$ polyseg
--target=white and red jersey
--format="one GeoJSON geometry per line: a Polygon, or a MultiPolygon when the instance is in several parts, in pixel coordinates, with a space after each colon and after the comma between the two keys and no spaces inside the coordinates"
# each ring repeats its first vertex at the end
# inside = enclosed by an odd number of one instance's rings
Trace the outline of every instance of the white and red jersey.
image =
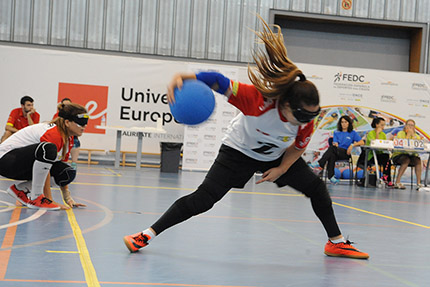
{"type": "Polygon", "coordinates": [[[11,150],[35,144],[42,142],[49,142],[55,144],[57,148],[57,161],[64,160],[62,161],[67,161],[69,157],[70,151],[73,146],[73,142],[72,137],[69,138],[68,149],[64,159],[62,157],[64,141],[60,133],[55,124],[45,123],[39,123],[24,128],[15,133],[5,140],[0,146],[0,158],[5,154],[11,150]]]}
{"type": "Polygon", "coordinates": [[[294,144],[297,149],[304,149],[309,144],[314,125],[312,120],[310,123],[299,126],[293,125],[280,113],[277,100],[266,100],[254,86],[232,81],[232,93],[227,100],[242,112],[232,120],[222,141],[226,145],[238,150],[250,157],[257,160],[264,161],[270,161],[279,158],[290,145],[294,144]]]}

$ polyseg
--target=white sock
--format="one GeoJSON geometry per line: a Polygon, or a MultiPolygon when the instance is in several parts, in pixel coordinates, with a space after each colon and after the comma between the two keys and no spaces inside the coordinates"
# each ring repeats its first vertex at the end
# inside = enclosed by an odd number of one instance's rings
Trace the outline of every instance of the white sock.
{"type": "Polygon", "coordinates": [[[340,243],[345,243],[346,241],[344,237],[342,236],[341,238],[333,240],[330,239],[331,242],[335,244],[340,243]]]}
{"type": "Polygon", "coordinates": [[[156,234],[155,236],[154,232],[152,232],[152,230],[148,228],[149,229],[147,229],[141,232],[144,234],[148,235],[150,237],[148,241],[148,244],[154,237],[155,239],[156,234]]]}
{"type": "Polygon", "coordinates": [[[27,192],[31,191],[32,183],[31,179],[30,181],[24,181],[17,184],[16,185],[16,186],[18,190],[23,190],[21,191],[27,192]]]}
{"type": "Polygon", "coordinates": [[[33,165],[32,177],[32,186],[30,195],[30,199],[33,200],[43,193],[43,189],[45,184],[46,179],[52,165],[51,163],[47,163],[36,160],[33,165]]]}

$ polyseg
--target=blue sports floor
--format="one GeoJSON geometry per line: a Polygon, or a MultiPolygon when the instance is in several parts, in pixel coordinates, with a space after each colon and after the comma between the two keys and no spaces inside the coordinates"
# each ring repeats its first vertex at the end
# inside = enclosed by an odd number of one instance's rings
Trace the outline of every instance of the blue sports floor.
{"type": "MultiPolygon", "coordinates": [[[[132,166],[115,170],[110,166],[93,166],[79,165],[77,178],[70,188],[76,201],[87,204],[87,208],[74,209],[70,211],[40,211],[19,207],[5,191],[14,182],[0,177],[0,287],[23,286],[27,287],[50,286],[194,286],[261,286],[268,287],[291,286],[430,286],[430,192],[422,191],[366,188],[350,186],[346,183],[329,187],[338,221],[345,236],[356,243],[356,247],[370,254],[370,260],[359,260],[327,257],[322,252],[327,239],[321,224],[313,213],[309,200],[289,188],[279,189],[272,183],[257,185],[251,180],[243,190],[233,190],[210,211],[165,231],[139,252],[131,255],[123,243],[122,236],[148,228],[177,198],[194,190],[203,179],[205,173],[181,171],[177,174],[161,173],[157,168],[144,168],[137,172],[132,166]]],[[[60,200],[60,191],[56,189],[53,194],[56,200],[60,200]]]]}

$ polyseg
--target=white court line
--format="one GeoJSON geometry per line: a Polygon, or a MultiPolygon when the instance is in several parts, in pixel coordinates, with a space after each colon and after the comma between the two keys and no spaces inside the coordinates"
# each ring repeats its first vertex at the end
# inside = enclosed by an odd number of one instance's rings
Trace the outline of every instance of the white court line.
{"type": "Polygon", "coordinates": [[[4,212],[13,210],[13,208],[14,210],[16,206],[13,204],[5,201],[1,201],[0,199],[0,203],[2,203],[6,205],[8,205],[8,207],[4,209],[1,209],[0,212],[4,212]]]}
{"type": "Polygon", "coordinates": [[[41,210],[39,209],[38,211],[29,217],[22,220],[21,220],[11,223],[3,225],[0,225],[0,229],[4,229],[9,227],[26,223],[34,220],[37,219],[45,213],[46,213],[46,210],[41,210]]]}
{"type": "MultiPolygon", "coordinates": [[[[37,219],[45,213],[46,213],[46,210],[41,210],[39,209],[38,211],[29,217],[15,222],[3,225],[0,225],[0,230],[3,229],[13,226],[14,226],[26,223],[37,219]]],[[[6,211],[7,210],[11,210],[15,208],[15,206],[12,207],[8,202],[0,201],[10,206],[11,206],[1,211],[0,212],[6,211]]],[[[0,190],[0,192],[6,193],[7,195],[7,192],[3,190],[0,190]]]]}

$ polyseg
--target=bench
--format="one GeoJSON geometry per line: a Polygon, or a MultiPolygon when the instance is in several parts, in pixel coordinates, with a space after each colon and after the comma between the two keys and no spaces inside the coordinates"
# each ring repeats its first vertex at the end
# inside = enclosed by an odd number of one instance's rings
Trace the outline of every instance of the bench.
{"type": "MultiPolygon", "coordinates": [[[[134,155],[138,154],[137,153],[136,151],[120,151],[121,156],[121,160],[120,165],[124,167],[125,166],[136,166],[136,163],[128,163],[126,162],[126,158],[127,154],[134,155]]],[[[160,168],[160,164],[141,164],[141,167],[151,167],[160,168]]],[[[150,155],[159,156],[162,154],[158,153],[154,153],[142,152],[142,155],[150,155]]],[[[109,152],[113,153],[117,152],[114,150],[109,150],[109,152]]]]}
{"type": "Polygon", "coordinates": [[[88,156],[87,157],[87,161],[84,161],[78,160],[78,163],[87,163],[88,165],[93,164],[97,164],[100,162],[96,161],[92,161],[91,159],[93,151],[94,152],[98,152],[105,153],[106,151],[102,149],[83,148],[82,148],[79,148],[80,153],[83,152],[87,152],[88,156]]]}

